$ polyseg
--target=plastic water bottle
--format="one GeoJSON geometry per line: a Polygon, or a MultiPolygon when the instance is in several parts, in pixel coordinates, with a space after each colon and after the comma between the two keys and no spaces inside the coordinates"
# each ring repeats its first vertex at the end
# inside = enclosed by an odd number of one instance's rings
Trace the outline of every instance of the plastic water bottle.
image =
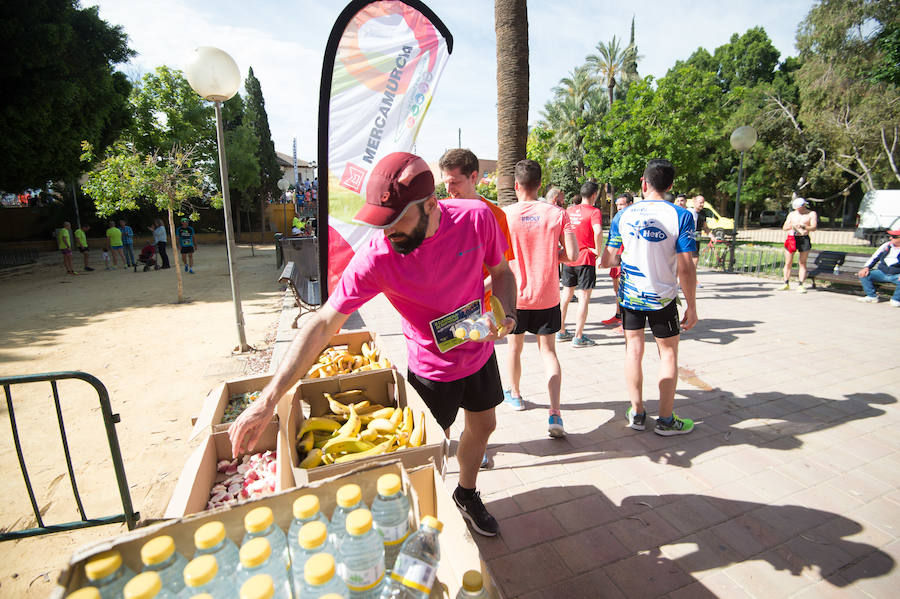
{"type": "MultiPolygon", "coordinates": [[[[308,494],[296,499],[293,503],[292,509],[294,518],[290,526],[287,538],[288,542],[289,551],[292,562],[296,561],[296,554],[300,552],[300,547],[298,543],[299,533],[301,529],[306,523],[314,521],[320,521],[327,527],[330,523],[328,519],[321,513],[319,500],[316,495],[308,494]]],[[[302,579],[302,564],[298,568],[302,579]]]]}
{"type": "Polygon", "coordinates": [[[490,334],[490,326],[493,325],[496,329],[497,325],[492,312],[488,312],[481,315],[479,318],[475,319],[468,334],[469,338],[473,340],[478,340],[490,334]]]}
{"type": "Polygon", "coordinates": [[[368,509],[362,508],[353,511],[347,517],[346,526],[347,534],[344,538],[338,551],[339,573],[348,587],[350,599],[378,599],[381,592],[385,575],[384,547],[381,535],[372,528],[372,514],[368,509]]]}
{"type": "Polygon", "coordinates": [[[123,562],[120,553],[114,549],[99,554],[90,559],[85,565],[85,574],[91,585],[98,590],[102,599],[121,599],[125,584],[135,575],[123,562]]]}
{"type": "Polygon", "coordinates": [[[397,558],[394,569],[381,595],[381,599],[428,599],[435,580],[440,554],[438,536],[443,527],[442,523],[432,516],[426,516],[422,518],[419,529],[405,541],[397,558]]]}
{"type": "Polygon", "coordinates": [[[123,593],[124,599],[177,599],[178,593],[170,593],[163,585],[162,580],[158,573],[153,571],[148,571],[137,575],[133,578],[125,585],[123,593]]]}
{"type": "Polygon", "coordinates": [[[285,533],[275,524],[271,507],[260,507],[252,510],[244,516],[244,525],[246,533],[242,541],[242,546],[253,538],[262,537],[267,538],[273,555],[278,557],[282,560],[285,570],[290,570],[290,560],[285,533]]]}
{"type": "Polygon", "coordinates": [[[339,488],[336,494],[336,502],[337,504],[331,519],[331,525],[329,533],[332,544],[336,550],[340,550],[340,542],[346,534],[346,518],[348,514],[357,509],[364,508],[365,506],[362,501],[362,494],[359,485],[350,483],[339,488]]]}
{"type": "Polygon", "coordinates": [[[295,589],[299,592],[303,585],[305,565],[309,558],[318,553],[327,553],[334,556],[337,552],[329,540],[327,528],[321,521],[314,521],[306,523],[300,530],[298,541],[297,550],[292,560],[292,576],[295,589]]]}
{"type": "Polygon", "coordinates": [[[184,568],[187,564],[187,560],[175,550],[175,544],[173,538],[167,535],[161,535],[150,540],[142,546],[140,554],[144,565],[143,572],[156,572],[159,576],[166,591],[177,596],[184,588],[183,573],[184,568]]]}
{"type": "Polygon", "coordinates": [[[476,570],[469,570],[464,575],[462,581],[462,585],[455,599],[488,599],[487,591],[483,588],[483,579],[481,573],[476,570]]]}
{"type": "Polygon", "coordinates": [[[237,594],[231,577],[223,575],[219,576],[219,568],[215,557],[211,555],[202,555],[191,560],[185,568],[183,574],[185,585],[182,597],[193,597],[198,594],[207,593],[216,599],[237,599],[237,594]]]}
{"type": "Polygon", "coordinates": [[[385,552],[385,567],[387,572],[391,571],[402,544],[410,534],[410,504],[402,489],[401,478],[395,474],[387,474],[380,477],[377,481],[377,495],[372,504],[373,527],[382,535],[385,552]]]}
{"type": "Polygon", "coordinates": [[[101,599],[101,596],[96,587],[91,586],[87,586],[66,595],[66,599],[101,599]]]}
{"type": "Polygon", "coordinates": [[[264,537],[256,537],[243,544],[240,550],[240,565],[235,576],[235,583],[240,588],[253,577],[263,574],[271,578],[274,588],[273,599],[290,599],[292,595],[290,582],[287,576],[287,572],[278,556],[273,554],[268,539],[264,537]]]}
{"type": "Polygon", "coordinates": [[[304,584],[298,595],[298,599],[320,599],[323,595],[336,594],[343,599],[349,599],[348,589],[341,577],[336,574],[334,557],[326,553],[320,553],[311,557],[306,563],[304,569],[304,584]]]}
{"type": "Polygon", "coordinates": [[[232,578],[240,562],[238,548],[225,534],[225,527],[221,521],[211,521],[198,528],[194,534],[194,542],[197,550],[195,557],[203,555],[211,555],[216,558],[217,564],[221,564],[221,576],[232,578]]]}
{"type": "Polygon", "coordinates": [[[245,582],[241,586],[239,595],[240,599],[272,599],[275,595],[275,586],[271,577],[266,574],[257,574],[245,582]]]}

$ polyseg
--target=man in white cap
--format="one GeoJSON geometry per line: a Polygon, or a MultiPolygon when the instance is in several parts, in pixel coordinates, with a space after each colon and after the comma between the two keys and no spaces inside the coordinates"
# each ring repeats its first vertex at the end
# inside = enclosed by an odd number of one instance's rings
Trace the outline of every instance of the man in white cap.
{"type": "Polygon", "coordinates": [[[326,302],[299,331],[267,387],[229,428],[233,455],[244,453],[244,446],[252,450],[272,416],[277,401],[305,374],[334,334],[338,332],[351,313],[381,292],[402,316],[402,327],[408,350],[409,384],[419,393],[441,427],[447,432],[462,407],[466,424],[458,444],[459,480],[452,499],[478,533],[492,537],[500,530],[497,522],[484,506],[476,489],[476,478],[490,436],[496,426],[495,409],[504,399],[493,342],[516,327],[516,280],[504,256],[506,241],[489,208],[478,199],[436,201],[433,175],[424,160],[412,154],[397,151],[382,158],[371,172],[365,193],[366,202],[353,220],[380,230],[353,257],[326,302]],[[482,264],[489,270],[493,292],[508,313],[499,331],[491,325],[491,333],[477,342],[458,339],[453,334],[460,320],[483,311],[484,286],[482,264]]]}
{"type": "Polygon", "coordinates": [[[797,197],[792,202],[793,211],[788,214],[782,229],[788,232],[784,247],[785,251],[784,284],[778,289],[786,291],[790,289],[789,283],[793,262],[793,253],[798,252],[798,263],[799,293],[806,293],[804,282],[807,276],[807,260],[811,245],[809,233],[816,230],[818,224],[817,213],[809,209],[807,200],[797,197]]]}

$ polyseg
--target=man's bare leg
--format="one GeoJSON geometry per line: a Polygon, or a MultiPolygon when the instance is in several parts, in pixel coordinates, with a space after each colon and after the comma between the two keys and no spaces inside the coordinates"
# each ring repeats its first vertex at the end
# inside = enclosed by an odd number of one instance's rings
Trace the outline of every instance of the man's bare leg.
{"type": "Polygon", "coordinates": [[[460,470],[459,479],[459,486],[473,490],[476,486],[477,476],[490,436],[496,427],[495,407],[491,409],[479,412],[464,411],[465,417],[465,427],[461,435],[457,451],[457,458],[460,470]]]}
{"type": "Polygon", "coordinates": [[[510,334],[506,337],[508,341],[510,351],[509,362],[510,392],[513,397],[521,397],[519,386],[521,375],[521,355],[523,350],[524,340],[524,333],[522,334],[510,334]]]}
{"type": "Polygon", "coordinates": [[[807,264],[808,252],[798,252],[798,276],[801,286],[805,281],[807,277],[807,264]]]}
{"type": "Polygon", "coordinates": [[[544,368],[547,378],[548,392],[550,400],[550,410],[560,410],[561,369],[556,352],[554,335],[548,334],[546,335],[536,335],[539,350],[544,364],[544,368]]]}
{"type": "Polygon", "coordinates": [[[566,323],[567,308],[573,297],[575,292],[575,287],[563,287],[560,294],[560,299],[561,321],[562,331],[566,330],[565,322],[566,323]]]}
{"type": "Polygon", "coordinates": [[[629,330],[624,330],[626,342],[625,377],[626,391],[633,410],[639,414],[644,412],[644,407],[642,399],[642,385],[643,381],[642,368],[642,361],[644,349],[644,330],[629,330]]]}
{"type": "Polygon", "coordinates": [[[576,321],[575,337],[578,338],[582,337],[588,311],[588,308],[592,292],[592,289],[587,289],[583,290],[578,290],[579,296],[579,303],[576,321]]]}
{"type": "Polygon", "coordinates": [[[785,248],[784,252],[785,262],[785,266],[783,272],[783,280],[785,284],[789,283],[793,262],[793,252],[788,252],[785,248]]]}
{"type": "Polygon", "coordinates": [[[677,359],[680,334],[671,337],[655,339],[660,359],[658,380],[659,392],[659,402],[658,415],[662,418],[669,418],[673,413],[674,399],[677,383],[677,359]]]}

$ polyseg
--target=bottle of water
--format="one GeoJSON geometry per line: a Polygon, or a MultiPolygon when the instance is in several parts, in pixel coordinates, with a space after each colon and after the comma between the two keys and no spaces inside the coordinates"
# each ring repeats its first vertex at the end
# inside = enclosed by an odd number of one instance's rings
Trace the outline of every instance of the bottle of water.
{"type": "Polygon", "coordinates": [[[455,599],[488,599],[488,595],[486,590],[483,586],[483,579],[481,573],[476,570],[469,570],[464,575],[462,581],[462,585],[455,599]]]}
{"type": "Polygon", "coordinates": [[[473,340],[478,340],[489,335],[490,333],[490,327],[493,323],[495,329],[497,325],[492,312],[483,313],[478,319],[475,319],[468,333],[468,337],[473,340]]]}
{"type": "Polygon", "coordinates": [[[280,558],[272,553],[268,539],[264,537],[256,537],[243,544],[240,550],[240,565],[235,577],[236,586],[240,587],[257,575],[264,574],[270,577],[274,586],[274,599],[291,599],[291,585],[287,576],[287,572],[280,558]]]}
{"type": "Polygon", "coordinates": [[[137,575],[130,580],[124,587],[123,595],[124,599],[177,599],[178,593],[171,593],[163,587],[162,579],[157,572],[151,571],[147,571],[137,575]]]}
{"type": "Polygon", "coordinates": [[[102,599],[120,599],[125,585],[135,574],[123,563],[120,553],[114,549],[99,554],[90,559],[85,565],[85,574],[91,585],[98,590],[102,599]]]}
{"type": "Polygon", "coordinates": [[[339,573],[348,587],[350,599],[378,599],[384,582],[385,567],[384,556],[384,547],[381,536],[372,526],[372,514],[368,509],[363,508],[352,511],[347,517],[346,524],[347,534],[342,541],[338,551],[339,573]]]}
{"type": "Polygon", "coordinates": [[[385,568],[388,573],[393,569],[394,563],[402,545],[411,532],[409,523],[410,515],[410,504],[402,489],[401,478],[395,474],[387,474],[380,477],[377,481],[377,495],[372,504],[373,527],[382,535],[385,552],[385,568]]]}
{"type": "Polygon", "coordinates": [[[66,595],[66,599],[101,599],[101,596],[96,587],[91,586],[87,586],[66,595]]]}
{"type": "Polygon", "coordinates": [[[434,583],[440,558],[438,536],[443,527],[442,523],[432,516],[424,516],[418,530],[405,541],[398,556],[392,573],[381,595],[381,599],[428,599],[434,583]]]}
{"type": "Polygon", "coordinates": [[[218,577],[219,569],[215,556],[210,555],[202,555],[191,560],[185,568],[183,573],[185,588],[182,594],[183,597],[193,597],[198,594],[207,593],[216,599],[237,599],[237,594],[231,577],[223,575],[218,577]]]}
{"type": "Polygon", "coordinates": [[[456,324],[456,327],[453,332],[455,337],[459,339],[468,339],[470,333],[473,329],[475,324],[474,319],[469,318],[461,321],[456,324]]]}
{"type": "Polygon", "coordinates": [[[275,586],[271,577],[266,574],[257,574],[246,581],[241,586],[239,595],[240,599],[271,599],[275,596],[275,586]]]}
{"type": "Polygon", "coordinates": [[[343,599],[349,599],[348,588],[340,576],[336,575],[335,566],[335,561],[332,555],[325,553],[320,553],[309,558],[304,567],[304,584],[298,595],[298,599],[320,599],[323,595],[336,594],[343,599]]]}
{"type": "Polygon", "coordinates": [[[298,592],[303,587],[305,566],[309,558],[318,553],[327,553],[333,556],[337,553],[329,540],[327,528],[321,521],[313,521],[305,524],[300,530],[298,539],[297,550],[292,560],[292,576],[295,588],[298,592]]]}
{"type": "Polygon", "coordinates": [[[217,564],[221,564],[221,572],[220,576],[232,578],[240,562],[238,547],[225,535],[225,527],[221,521],[211,521],[199,527],[194,534],[194,541],[196,549],[195,557],[203,555],[211,555],[215,557],[217,564]]]}
{"type": "MultiPolygon", "coordinates": [[[[306,523],[314,521],[321,521],[326,527],[330,524],[327,518],[321,513],[319,500],[316,495],[308,494],[295,499],[292,508],[294,518],[290,526],[287,538],[288,542],[289,551],[292,562],[296,561],[296,554],[300,552],[300,547],[298,543],[299,533],[301,529],[306,523]]],[[[302,579],[302,565],[299,565],[299,571],[302,579]]]]}
{"type": "Polygon", "coordinates": [[[271,508],[263,506],[252,510],[244,516],[244,525],[246,533],[242,541],[242,546],[253,538],[262,537],[267,538],[273,555],[281,559],[286,571],[290,569],[290,560],[285,533],[275,524],[271,508]]]}
{"type": "Polygon", "coordinates": [[[346,518],[348,514],[357,509],[364,508],[365,506],[362,501],[362,494],[359,485],[350,483],[339,488],[336,494],[336,506],[331,519],[331,524],[329,533],[331,542],[337,551],[340,549],[340,543],[342,539],[346,534],[346,518]]]}
{"type": "Polygon", "coordinates": [[[144,565],[143,572],[153,571],[158,574],[164,588],[173,595],[178,595],[184,587],[183,576],[183,571],[188,561],[175,550],[174,538],[167,535],[161,535],[150,540],[142,546],[140,554],[144,565]]]}

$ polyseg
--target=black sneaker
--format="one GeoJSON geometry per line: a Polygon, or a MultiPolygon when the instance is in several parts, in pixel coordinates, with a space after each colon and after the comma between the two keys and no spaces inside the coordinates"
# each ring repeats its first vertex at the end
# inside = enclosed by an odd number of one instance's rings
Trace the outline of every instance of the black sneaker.
{"type": "Polygon", "coordinates": [[[495,518],[488,512],[480,498],[480,493],[476,491],[470,499],[461,500],[458,494],[455,490],[453,494],[453,499],[465,519],[468,520],[474,530],[479,533],[485,536],[496,536],[499,526],[495,518]]]}
{"type": "Polygon", "coordinates": [[[635,430],[641,431],[645,430],[646,412],[639,413],[635,413],[633,406],[629,406],[626,410],[626,415],[627,426],[635,430]]]}

